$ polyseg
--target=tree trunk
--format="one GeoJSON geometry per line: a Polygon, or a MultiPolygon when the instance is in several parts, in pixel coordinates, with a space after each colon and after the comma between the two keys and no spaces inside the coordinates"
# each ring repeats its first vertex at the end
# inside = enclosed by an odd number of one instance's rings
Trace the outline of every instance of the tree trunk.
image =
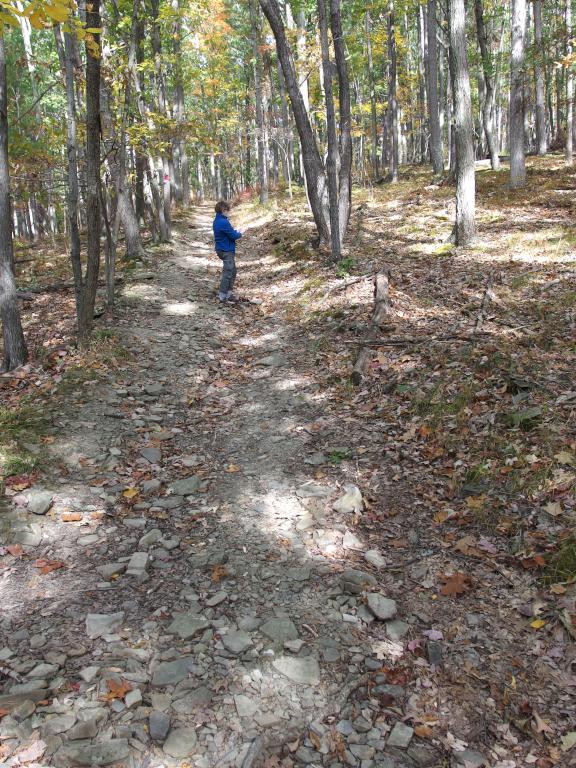
{"type": "Polygon", "coordinates": [[[566,37],[567,41],[566,52],[567,60],[571,63],[566,68],[566,134],[565,157],[566,165],[571,166],[573,165],[574,122],[573,118],[574,104],[574,85],[573,64],[571,60],[573,48],[572,43],[572,0],[566,0],[565,11],[566,37]]]}
{"type": "Polygon", "coordinates": [[[475,233],[475,182],[472,109],[466,47],[465,0],[450,0],[449,36],[454,72],[455,136],[457,186],[456,197],[455,243],[459,246],[467,245],[473,240],[475,233]]]}
{"type": "Polygon", "coordinates": [[[398,132],[399,128],[397,94],[397,57],[395,35],[395,26],[394,7],[393,0],[390,0],[387,17],[388,49],[390,63],[389,76],[389,102],[391,137],[390,173],[392,182],[398,182],[399,150],[399,143],[398,132]]]}
{"type": "Polygon", "coordinates": [[[335,109],[333,92],[332,69],[329,53],[328,28],[327,24],[325,0],[317,0],[318,16],[322,57],[322,66],[326,112],[328,150],[326,163],[328,184],[331,245],[331,251],[332,259],[337,262],[341,257],[341,249],[339,227],[338,202],[338,180],[337,175],[338,153],[335,109]]]}
{"type": "Polygon", "coordinates": [[[547,151],[547,143],[545,95],[544,54],[542,46],[542,27],[541,0],[533,0],[533,12],[535,43],[535,61],[534,65],[535,71],[536,93],[536,137],[537,151],[539,155],[545,155],[547,151]]]}
{"type": "Polygon", "coordinates": [[[367,50],[367,57],[370,97],[371,123],[371,159],[374,178],[378,179],[380,173],[379,168],[378,135],[376,103],[375,78],[373,62],[372,41],[372,22],[369,9],[365,14],[365,31],[367,50]]]}
{"type": "Polygon", "coordinates": [[[525,48],[526,0],[512,0],[511,39],[510,103],[509,114],[510,170],[510,185],[512,189],[524,186],[526,179],[525,156],[524,119],[524,70],[525,48]]]}
{"type": "Polygon", "coordinates": [[[485,96],[482,108],[482,118],[492,169],[499,170],[500,166],[498,147],[494,129],[495,105],[495,95],[493,75],[493,66],[490,53],[491,48],[485,23],[482,0],[474,0],[474,5],[477,33],[481,56],[485,91],[485,96]]]}
{"type": "Polygon", "coordinates": [[[13,273],[14,264],[12,230],[12,220],[8,148],[8,104],[5,47],[3,31],[0,29],[0,316],[2,323],[4,353],[3,358],[3,366],[5,370],[11,370],[25,363],[28,355],[21,322],[13,273]]]}
{"type": "Polygon", "coordinates": [[[249,0],[253,62],[253,72],[255,92],[255,105],[257,140],[257,159],[260,201],[262,205],[267,203],[269,193],[268,172],[265,148],[265,116],[263,107],[262,64],[260,49],[260,27],[257,0],[249,0]]]}
{"type": "MultiPolygon", "coordinates": [[[[167,104],[166,85],[162,62],[162,44],[159,18],[160,0],[151,0],[152,18],[152,26],[151,43],[156,81],[158,111],[160,115],[168,117],[167,104]]],[[[165,149],[157,160],[159,186],[162,191],[163,221],[161,215],[161,233],[162,239],[168,242],[171,240],[171,185],[170,164],[165,149]]]]}
{"type": "MultiPolygon", "coordinates": [[[[91,33],[86,41],[86,215],[87,261],[81,308],[78,325],[78,338],[80,346],[86,346],[89,341],[92,328],[100,262],[100,244],[101,222],[100,197],[100,136],[101,132],[100,119],[100,33],[91,33]]],[[[100,29],[100,0],[91,0],[86,12],[86,24],[88,29],[100,29]]]]}
{"type": "Polygon", "coordinates": [[[329,209],[325,171],[299,85],[292,55],[288,44],[284,25],[277,0],[260,0],[260,4],[269,22],[276,41],[277,52],[284,76],[293,111],[297,129],[300,139],[307,191],[310,205],[321,241],[328,243],[330,239],[329,226],[329,209]]]}
{"type": "Polygon", "coordinates": [[[428,36],[428,102],[430,125],[430,152],[434,174],[439,175],[443,174],[444,167],[439,109],[437,62],[437,23],[436,0],[428,0],[427,30],[428,36]]]}

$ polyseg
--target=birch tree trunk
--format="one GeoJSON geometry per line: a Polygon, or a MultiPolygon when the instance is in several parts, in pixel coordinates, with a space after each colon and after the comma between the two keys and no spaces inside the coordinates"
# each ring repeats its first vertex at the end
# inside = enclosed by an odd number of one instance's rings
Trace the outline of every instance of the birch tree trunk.
{"type": "Polygon", "coordinates": [[[474,0],[474,5],[477,33],[481,57],[485,94],[482,109],[482,121],[488,147],[492,170],[499,170],[500,166],[499,155],[494,126],[495,110],[495,94],[493,72],[493,66],[490,53],[490,46],[484,16],[482,0],[474,0]]]}
{"type": "Polygon", "coordinates": [[[430,152],[434,174],[439,175],[443,174],[444,167],[439,109],[438,84],[437,43],[437,21],[436,0],[428,0],[427,28],[428,40],[428,75],[427,79],[428,91],[428,103],[430,126],[430,152]]]}
{"type": "Polygon", "coordinates": [[[533,12],[535,43],[535,61],[534,65],[535,73],[536,97],[536,139],[537,151],[539,155],[546,155],[547,149],[546,110],[545,103],[546,99],[545,92],[545,78],[543,62],[544,58],[544,52],[542,48],[542,23],[541,0],[533,0],[533,12]]]}
{"type": "Polygon", "coordinates": [[[466,48],[465,0],[450,0],[449,28],[450,48],[452,56],[453,70],[455,117],[456,181],[457,181],[456,204],[455,240],[457,246],[467,246],[473,239],[475,234],[475,181],[473,135],[473,123],[470,88],[466,48]]]}
{"type": "Polygon", "coordinates": [[[509,122],[510,166],[510,185],[512,189],[524,186],[526,179],[525,156],[524,117],[524,71],[525,49],[526,0],[512,0],[511,37],[510,94],[509,122]]]}
{"type": "Polygon", "coordinates": [[[12,219],[8,149],[8,103],[5,46],[3,31],[0,29],[0,317],[2,321],[3,343],[3,369],[11,370],[25,363],[28,356],[18,305],[16,287],[13,274],[14,265],[12,231],[12,219]]]}

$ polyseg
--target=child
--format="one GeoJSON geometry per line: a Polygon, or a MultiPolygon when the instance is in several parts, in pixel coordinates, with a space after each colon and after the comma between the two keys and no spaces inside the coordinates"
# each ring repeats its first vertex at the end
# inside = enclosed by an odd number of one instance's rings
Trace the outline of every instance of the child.
{"type": "Polygon", "coordinates": [[[235,254],[236,240],[242,237],[242,232],[234,230],[229,221],[230,204],[225,201],[220,201],[215,205],[216,216],[213,223],[213,228],[216,253],[223,263],[222,273],[219,291],[219,299],[221,303],[238,303],[238,299],[233,295],[233,288],[236,276],[235,254]]]}

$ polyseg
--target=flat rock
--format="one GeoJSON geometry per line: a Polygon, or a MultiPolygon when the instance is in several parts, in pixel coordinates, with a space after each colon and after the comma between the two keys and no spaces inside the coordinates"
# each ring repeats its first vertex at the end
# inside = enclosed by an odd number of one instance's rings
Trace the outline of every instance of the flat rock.
{"type": "Polygon", "coordinates": [[[131,557],[126,572],[127,575],[138,576],[146,572],[149,565],[149,556],[147,552],[134,552],[131,557]]]}
{"type": "Polygon", "coordinates": [[[152,677],[152,686],[158,686],[174,685],[189,677],[190,672],[194,665],[194,658],[191,656],[186,656],[174,661],[164,662],[158,665],[152,677]]]}
{"type": "Polygon", "coordinates": [[[35,703],[46,699],[46,689],[38,687],[36,689],[18,693],[17,692],[8,694],[0,695],[0,710],[5,710],[11,712],[22,704],[27,701],[31,701],[35,703]]]}
{"type": "Polygon", "coordinates": [[[385,627],[388,638],[393,641],[398,641],[404,638],[409,631],[411,626],[406,623],[400,620],[393,620],[386,623],[385,627]]]}
{"type": "Polygon", "coordinates": [[[97,735],[99,719],[95,717],[84,721],[77,722],[70,730],[66,732],[66,736],[67,740],[72,741],[89,739],[93,738],[97,735]]]}
{"type": "Polygon", "coordinates": [[[256,361],[255,365],[267,367],[278,367],[283,365],[287,362],[285,356],[280,353],[276,353],[263,357],[256,361]]]}
{"type": "Polygon", "coordinates": [[[176,617],[168,627],[167,630],[170,634],[177,634],[180,638],[184,640],[192,638],[199,634],[208,628],[211,624],[204,617],[189,613],[185,613],[176,617]]]}
{"type": "Polygon", "coordinates": [[[344,495],[339,498],[333,505],[334,511],[344,514],[349,514],[362,511],[364,506],[362,495],[360,489],[354,485],[346,485],[344,495]]]}
{"type": "Polygon", "coordinates": [[[396,722],[388,738],[387,743],[387,747],[396,747],[406,749],[409,745],[412,739],[415,730],[401,722],[396,722]]]}
{"type": "Polygon", "coordinates": [[[86,632],[91,639],[95,639],[102,636],[114,633],[121,625],[124,619],[124,611],[112,614],[88,614],[86,617],[86,632]]]}
{"type": "Polygon", "coordinates": [[[150,714],[149,723],[149,732],[151,740],[163,743],[169,731],[171,720],[169,715],[163,712],[158,711],[154,711],[150,714]]]}
{"type": "Polygon", "coordinates": [[[30,489],[26,494],[26,496],[28,503],[27,507],[30,512],[37,515],[46,515],[52,505],[53,497],[52,493],[43,489],[30,489]]]}
{"type": "Polygon", "coordinates": [[[452,761],[453,768],[481,768],[488,765],[487,759],[479,752],[472,750],[463,750],[465,751],[453,752],[452,761]]]}
{"type": "Polygon", "coordinates": [[[230,632],[223,636],[222,639],[224,646],[229,652],[236,655],[240,655],[252,646],[252,639],[250,635],[245,632],[239,630],[230,632]]]}
{"type": "Polygon", "coordinates": [[[150,463],[152,464],[156,464],[160,462],[162,458],[162,454],[160,449],[153,447],[145,447],[139,451],[140,455],[150,463]]]}
{"type": "Polygon", "coordinates": [[[222,603],[226,601],[228,597],[228,593],[224,590],[220,590],[213,595],[209,598],[205,600],[206,606],[211,607],[215,607],[222,603]]]}
{"type": "Polygon", "coordinates": [[[386,564],[385,560],[378,550],[373,549],[365,552],[364,557],[367,562],[372,565],[378,569],[384,568],[386,564]]]}
{"type": "Polygon", "coordinates": [[[90,666],[80,669],[79,675],[86,683],[90,683],[97,677],[100,670],[100,666],[90,666]]]}
{"type": "Polygon", "coordinates": [[[295,490],[298,498],[321,498],[329,496],[331,492],[331,490],[325,486],[313,483],[306,483],[295,490]]]}
{"type": "Polygon", "coordinates": [[[45,721],[42,728],[44,737],[51,736],[68,731],[75,725],[77,719],[75,714],[65,714],[61,715],[58,715],[45,721]]]}
{"type": "Polygon", "coordinates": [[[116,576],[123,574],[126,570],[126,563],[110,563],[95,567],[97,572],[103,579],[108,580],[112,579],[116,576]]]}
{"type": "Polygon", "coordinates": [[[299,635],[298,630],[292,621],[288,618],[271,619],[260,626],[259,631],[270,640],[283,643],[290,640],[296,640],[299,635]]]}
{"type": "Polygon", "coordinates": [[[344,535],[342,544],[343,548],[347,550],[351,550],[360,551],[364,549],[364,545],[353,533],[348,531],[344,535]]]}
{"type": "Polygon", "coordinates": [[[25,546],[38,547],[42,540],[42,530],[39,524],[31,523],[20,527],[16,527],[12,534],[12,541],[15,543],[19,543],[25,546]]]}
{"type": "Polygon", "coordinates": [[[214,694],[207,686],[201,686],[192,691],[185,696],[172,702],[172,708],[180,714],[192,714],[200,709],[209,705],[213,698],[214,694]]]}
{"type": "Polygon", "coordinates": [[[297,658],[284,656],[273,661],[273,667],[284,676],[296,683],[304,685],[317,685],[320,679],[320,670],[318,662],[314,657],[297,658]]]}
{"type": "Polygon", "coordinates": [[[59,666],[55,664],[51,664],[43,662],[38,664],[28,673],[27,677],[32,678],[49,678],[54,676],[58,672],[59,666]]]}
{"type": "Polygon", "coordinates": [[[370,573],[355,569],[347,569],[341,575],[340,580],[343,590],[349,594],[360,594],[368,586],[375,586],[377,582],[376,578],[370,573]]]}
{"type": "Polygon", "coordinates": [[[394,618],[397,612],[397,605],[395,601],[385,597],[378,593],[372,593],[367,594],[367,604],[369,609],[374,615],[378,619],[385,621],[394,618]]]}
{"type": "Polygon", "coordinates": [[[152,529],[141,537],[138,544],[139,548],[144,550],[158,543],[162,540],[163,536],[161,529],[152,529]]]}
{"type": "Polygon", "coordinates": [[[125,759],[129,756],[129,747],[127,739],[112,739],[106,742],[84,745],[66,745],[60,748],[56,754],[58,758],[58,762],[64,765],[103,766],[118,762],[125,759]]]}
{"type": "Polygon", "coordinates": [[[180,727],[172,730],[165,742],[163,748],[164,752],[171,757],[178,758],[183,758],[194,754],[197,744],[197,736],[194,728],[188,727],[180,727]]]}
{"type": "Polygon", "coordinates": [[[202,483],[201,478],[195,475],[175,481],[169,485],[169,490],[174,494],[180,496],[185,496],[197,493],[202,483]]]}
{"type": "Polygon", "coordinates": [[[239,717],[253,717],[258,710],[258,704],[249,697],[242,694],[234,695],[234,703],[239,717]]]}

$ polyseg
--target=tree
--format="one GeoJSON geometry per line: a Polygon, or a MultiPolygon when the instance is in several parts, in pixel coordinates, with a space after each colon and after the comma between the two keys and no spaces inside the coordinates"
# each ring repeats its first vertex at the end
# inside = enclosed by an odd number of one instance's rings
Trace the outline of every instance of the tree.
{"type": "Polygon", "coordinates": [[[574,104],[574,83],[572,53],[572,0],[566,0],[565,5],[565,18],[567,45],[566,48],[566,60],[569,64],[566,68],[566,134],[565,157],[566,165],[570,166],[573,165],[574,122],[573,118],[574,104]]]}
{"type": "Polygon", "coordinates": [[[2,320],[4,351],[3,367],[8,371],[25,363],[28,357],[18,306],[16,288],[13,275],[13,249],[11,216],[10,182],[8,150],[8,107],[6,65],[3,23],[0,20],[0,316],[2,320]]]}
{"type": "Polygon", "coordinates": [[[511,31],[510,95],[509,118],[510,174],[510,185],[512,189],[524,186],[526,181],[525,152],[524,103],[524,69],[525,47],[526,11],[526,0],[512,0],[511,31]]]}
{"type": "Polygon", "coordinates": [[[485,93],[482,108],[482,119],[492,168],[498,171],[500,167],[500,162],[494,122],[495,112],[495,93],[492,62],[490,52],[491,47],[489,43],[488,34],[484,17],[483,0],[474,0],[474,5],[477,33],[482,63],[482,69],[485,93]]]}
{"type": "Polygon", "coordinates": [[[389,122],[391,136],[390,137],[390,173],[391,181],[395,183],[398,179],[399,153],[399,144],[398,137],[399,131],[398,112],[397,89],[397,56],[395,32],[394,0],[390,0],[387,15],[388,51],[389,59],[389,84],[388,88],[389,104],[388,108],[390,117],[389,122]]]}
{"type": "Polygon", "coordinates": [[[262,64],[260,50],[260,28],[258,16],[259,7],[256,0],[249,0],[253,62],[253,70],[255,94],[256,127],[257,135],[257,161],[260,198],[260,203],[265,204],[268,200],[268,171],[265,140],[265,115],[263,105],[262,72],[262,64]]]}
{"type": "Polygon", "coordinates": [[[464,0],[450,0],[449,13],[449,40],[453,71],[455,119],[456,179],[457,184],[456,203],[455,241],[458,246],[467,246],[475,237],[475,181],[473,135],[473,125],[470,86],[466,49],[466,31],[465,4],[464,0]]]}
{"type": "Polygon", "coordinates": [[[428,66],[427,71],[428,101],[428,108],[430,124],[430,152],[434,174],[439,175],[443,173],[444,167],[440,121],[438,93],[437,35],[437,21],[436,0],[428,0],[427,11],[428,66]]]}
{"type": "Polygon", "coordinates": [[[544,54],[542,47],[543,42],[542,37],[542,19],[541,0],[533,0],[533,13],[534,29],[535,51],[535,61],[534,65],[535,73],[536,104],[535,108],[536,130],[536,139],[537,151],[539,155],[545,155],[547,150],[546,110],[545,105],[545,79],[543,62],[544,54]]]}

